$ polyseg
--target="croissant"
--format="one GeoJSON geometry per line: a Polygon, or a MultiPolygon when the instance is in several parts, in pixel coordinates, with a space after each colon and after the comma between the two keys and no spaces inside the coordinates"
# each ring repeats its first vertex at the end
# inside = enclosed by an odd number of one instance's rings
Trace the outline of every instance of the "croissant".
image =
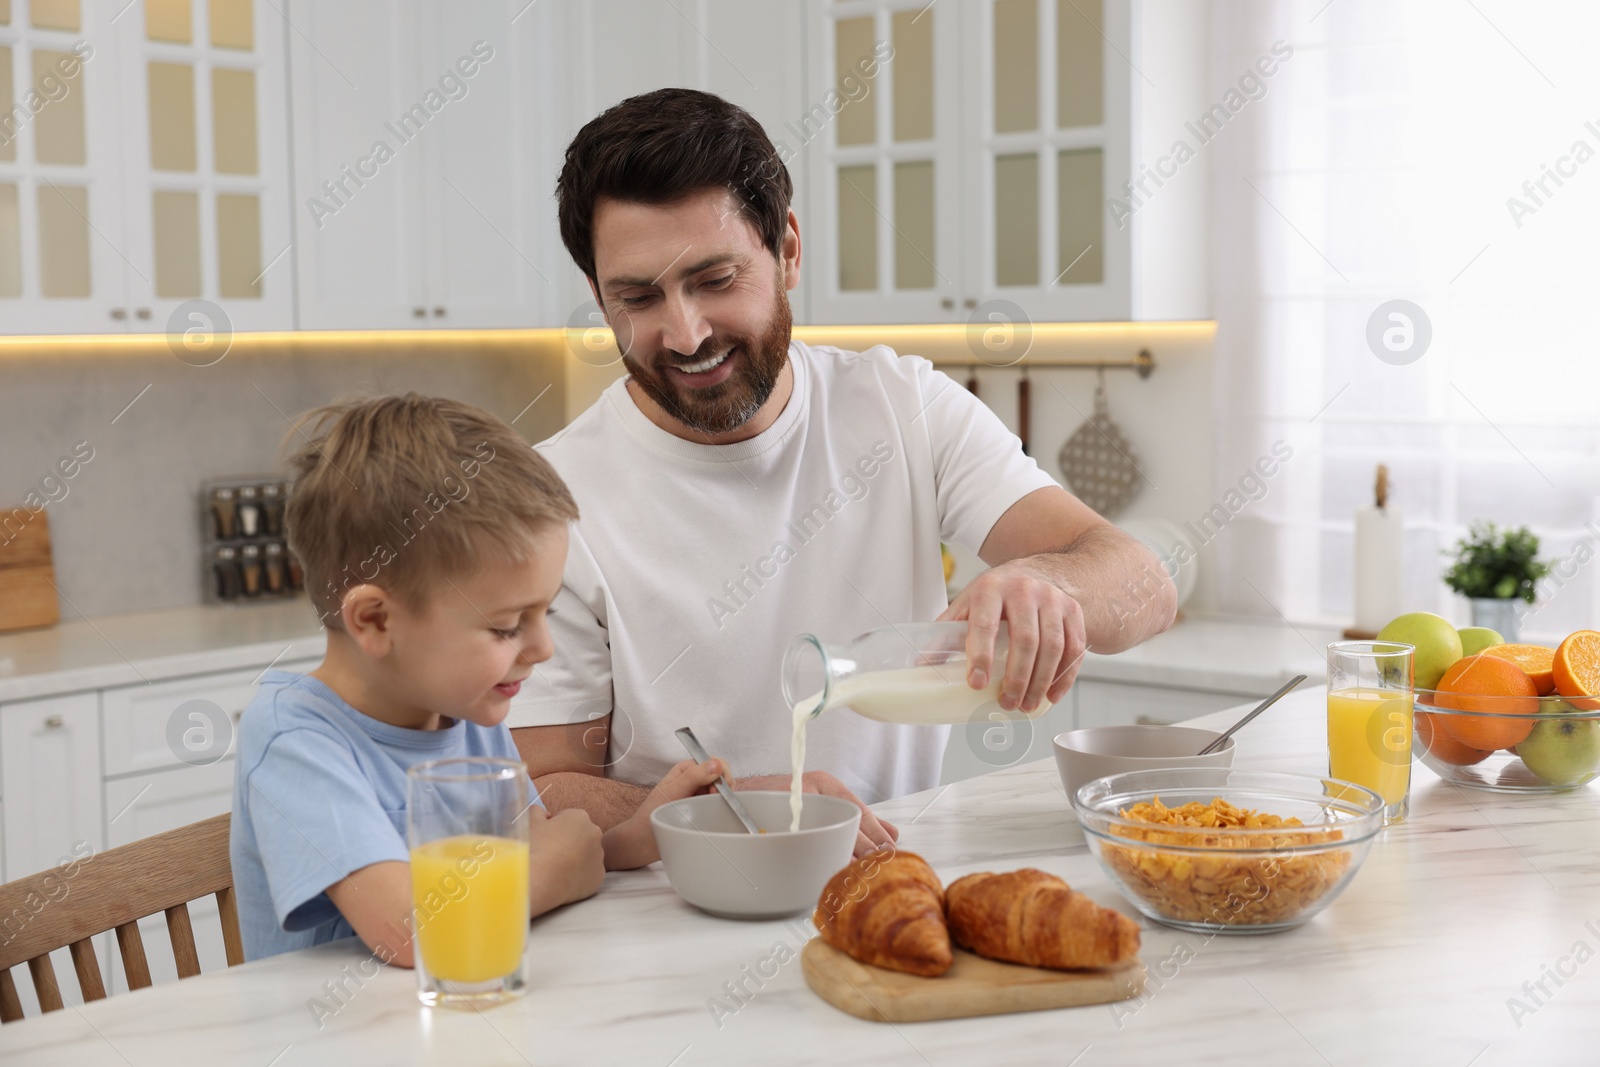
{"type": "Polygon", "coordinates": [[[928,864],[916,854],[898,852],[885,859],[879,853],[857,858],[831,878],[821,897],[813,919],[824,942],[864,963],[926,977],[941,976],[951,967],[953,956],[945,919],[943,886],[928,864]]]}
{"type": "Polygon", "coordinates": [[[1112,909],[1101,907],[1057,877],[1036,869],[1024,869],[1004,874],[978,873],[957,879],[945,891],[949,932],[957,944],[985,957],[1032,966],[1062,969],[1096,968],[1114,965],[1135,955],[1140,945],[1138,924],[1112,909]]]}

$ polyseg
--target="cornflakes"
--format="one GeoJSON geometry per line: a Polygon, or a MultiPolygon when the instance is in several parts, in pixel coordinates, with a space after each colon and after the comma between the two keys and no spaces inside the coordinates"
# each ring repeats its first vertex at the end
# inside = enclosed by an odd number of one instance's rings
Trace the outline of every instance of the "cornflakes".
{"type": "Polygon", "coordinates": [[[1166,807],[1158,797],[1119,811],[1121,817],[1150,825],[1146,827],[1112,826],[1110,834],[1149,844],[1183,846],[1184,852],[1102,843],[1102,858],[1130,890],[1162,916],[1179,921],[1224,925],[1268,925],[1292,920],[1341,882],[1352,859],[1345,849],[1300,853],[1283,851],[1306,845],[1334,845],[1345,836],[1335,827],[1306,829],[1300,820],[1242,808],[1216,797],[1207,806],[1194,801],[1177,808],[1166,807]],[[1229,833],[1230,829],[1259,831],[1251,833],[1229,833]],[[1219,850],[1214,853],[1195,852],[1190,849],[1219,850]],[[1249,850],[1233,856],[1225,850],[1249,850]]]}

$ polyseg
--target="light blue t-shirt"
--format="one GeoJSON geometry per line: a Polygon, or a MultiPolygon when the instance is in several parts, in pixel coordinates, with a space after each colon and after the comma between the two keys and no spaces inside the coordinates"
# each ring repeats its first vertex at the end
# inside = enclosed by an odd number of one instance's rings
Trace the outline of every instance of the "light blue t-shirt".
{"type": "MultiPolygon", "coordinates": [[[[415,763],[452,757],[486,756],[520,760],[507,726],[484,727],[457,719],[450,728],[428,731],[391,726],[357,711],[317,678],[269,669],[241,720],[229,847],[246,959],[255,959],[354,935],[354,931],[326,895],[325,889],[373,862],[409,860],[406,838],[406,771],[415,763]]],[[[530,781],[530,798],[539,801],[530,781]]]]}

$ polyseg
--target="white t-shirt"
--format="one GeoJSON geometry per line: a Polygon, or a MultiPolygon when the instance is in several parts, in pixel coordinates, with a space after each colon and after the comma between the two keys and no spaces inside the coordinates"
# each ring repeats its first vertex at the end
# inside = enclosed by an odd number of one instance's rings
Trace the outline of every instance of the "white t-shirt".
{"type": "MultiPolygon", "coordinates": [[[[538,666],[511,706],[512,727],[578,723],[612,713],[608,774],[648,785],[686,755],[673,731],[686,725],[739,776],[789,771],[791,720],[778,684],[784,649],[801,632],[837,643],[891,623],[933,620],[948,606],[939,548],[941,540],[977,551],[1000,516],[1023,496],[1056,482],[1022,452],[1019,441],[978,399],[920,357],[901,357],[883,345],[857,353],[793,342],[789,350],[794,392],[772,427],[750,440],[718,447],[679,439],[648,421],[619,380],[567,428],[537,446],[567,482],[580,509],[551,623],[555,658],[538,666]]],[[[949,727],[888,725],[841,710],[811,721],[806,768],[829,771],[868,803],[937,785],[949,727]]]]}

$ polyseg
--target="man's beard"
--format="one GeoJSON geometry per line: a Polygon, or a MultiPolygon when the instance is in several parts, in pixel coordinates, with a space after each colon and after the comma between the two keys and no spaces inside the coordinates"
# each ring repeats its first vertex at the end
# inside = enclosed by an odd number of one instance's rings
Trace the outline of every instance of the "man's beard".
{"type": "Polygon", "coordinates": [[[755,338],[716,333],[703,342],[691,357],[663,353],[656,366],[685,366],[704,361],[722,353],[740,353],[744,357],[735,366],[727,380],[704,389],[683,388],[673,382],[664,369],[658,373],[624,354],[623,363],[640,389],[676,420],[691,429],[714,437],[730,433],[753,418],[774,391],[786,361],[792,323],[792,313],[783,287],[778,288],[772,320],[765,333],[755,338]]]}

